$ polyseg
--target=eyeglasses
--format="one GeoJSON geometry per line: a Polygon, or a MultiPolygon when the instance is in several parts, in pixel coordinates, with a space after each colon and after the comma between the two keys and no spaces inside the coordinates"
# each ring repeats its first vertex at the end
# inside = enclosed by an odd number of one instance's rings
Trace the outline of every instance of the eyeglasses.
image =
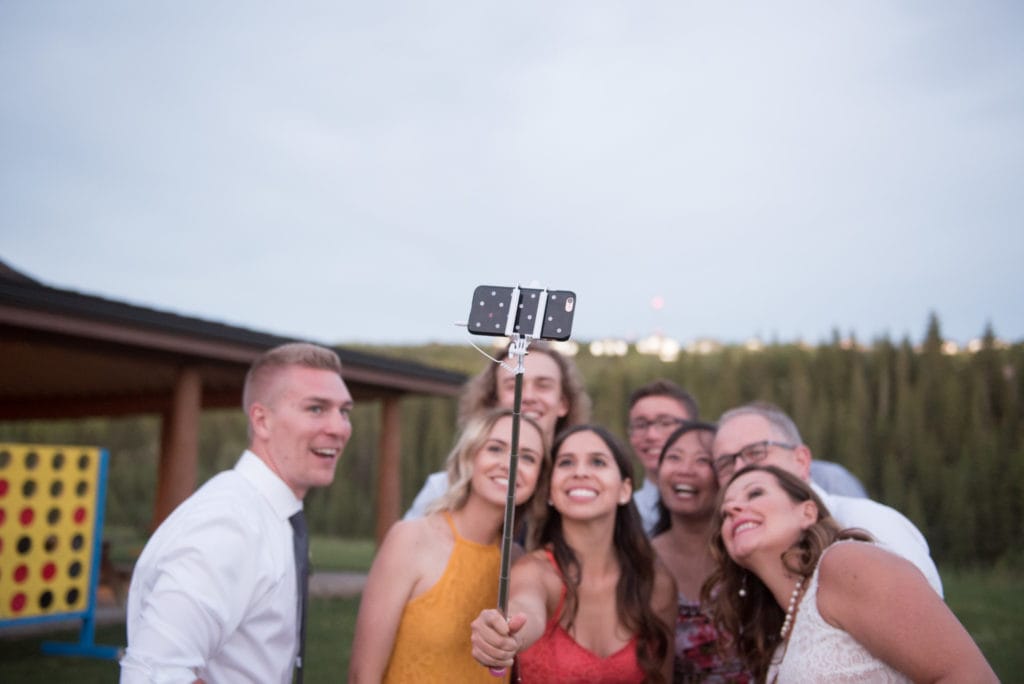
{"type": "Polygon", "coordinates": [[[672,429],[686,423],[684,419],[665,415],[661,415],[651,421],[641,418],[629,422],[628,429],[629,433],[642,432],[652,427],[656,428],[660,431],[664,431],[672,429]]]}
{"type": "Polygon", "coordinates": [[[719,455],[714,461],[715,468],[720,473],[728,472],[733,469],[738,458],[742,458],[745,465],[761,462],[767,457],[770,447],[776,447],[791,450],[797,449],[797,445],[768,440],[764,440],[747,445],[735,453],[719,455]]]}

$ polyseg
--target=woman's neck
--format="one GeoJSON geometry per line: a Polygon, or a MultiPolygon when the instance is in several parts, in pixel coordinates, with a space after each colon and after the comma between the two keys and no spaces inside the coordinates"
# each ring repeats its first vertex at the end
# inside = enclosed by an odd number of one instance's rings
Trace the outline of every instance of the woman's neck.
{"type": "Polygon", "coordinates": [[[574,551],[582,567],[587,567],[592,572],[601,573],[606,570],[617,570],[618,562],[613,543],[615,520],[614,514],[610,517],[583,521],[578,521],[562,518],[562,530],[565,541],[574,551]]]}
{"type": "Polygon", "coordinates": [[[497,544],[501,538],[504,516],[504,508],[496,506],[471,492],[465,504],[462,508],[450,512],[460,536],[470,541],[481,544],[497,544]]]}
{"type": "Polygon", "coordinates": [[[687,550],[689,552],[700,552],[706,554],[710,557],[710,553],[707,547],[710,537],[710,526],[711,516],[694,517],[672,514],[671,525],[666,532],[674,545],[678,548],[687,550]]]}
{"type": "Polygon", "coordinates": [[[794,588],[800,576],[789,571],[782,563],[777,555],[773,558],[769,557],[752,563],[749,567],[750,571],[759,577],[769,590],[782,610],[786,610],[793,593],[794,588]]]}
{"type": "Polygon", "coordinates": [[[709,543],[710,531],[709,520],[690,518],[673,517],[672,526],[653,540],[653,545],[658,555],[675,579],[679,593],[691,602],[698,600],[703,583],[714,569],[714,564],[710,551],[709,543]]]}

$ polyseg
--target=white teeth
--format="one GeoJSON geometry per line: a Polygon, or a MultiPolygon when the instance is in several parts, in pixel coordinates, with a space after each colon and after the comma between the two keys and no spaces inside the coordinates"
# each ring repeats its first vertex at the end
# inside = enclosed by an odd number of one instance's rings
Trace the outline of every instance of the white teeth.
{"type": "Polygon", "coordinates": [[[575,498],[595,498],[598,494],[592,490],[579,488],[573,488],[568,491],[568,496],[575,498]]]}
{"type": "Polygon", "coordinates": [[[678,494],[686,494],[691,495],[696,494],[696,489],[692,486],[683,484],[679,484],[674,486],[674,491],[678,494]]]}
{"type": "Polygon", "coordinates": [[[493,481],[501,485],[506,486],[508,485],[508,478],[498,477],[497,478],[493,478],[493,481]]]}
{"type": "Polygon", "coordinates": [[[742,523],[734,528],[734,534],[753,528],[758,526],[758,523],[751,521],[747,521],[742,523]]]}
{"type": "Polygon", "coordinates": [[[337,449],[322,448],[320,449],[313,449],[314,453],[320,456],[329,457],[335,457],[338,453],[337,449]]]}

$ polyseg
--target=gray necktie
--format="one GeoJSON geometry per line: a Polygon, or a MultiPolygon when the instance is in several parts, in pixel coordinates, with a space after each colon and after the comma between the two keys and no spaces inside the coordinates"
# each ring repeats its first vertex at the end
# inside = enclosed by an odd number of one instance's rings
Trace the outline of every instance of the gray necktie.
{"type": "Polygon", "coordinates": [[[296,567],[299,628],[299,647],[294,680],[297,684],[303,684],[304,653],[306,626],[306,616],[308,605],[308,579],[310,570],[308,533],[304,512],[301,510],[288,518],[293,528],[293,544],[296,567]]]}

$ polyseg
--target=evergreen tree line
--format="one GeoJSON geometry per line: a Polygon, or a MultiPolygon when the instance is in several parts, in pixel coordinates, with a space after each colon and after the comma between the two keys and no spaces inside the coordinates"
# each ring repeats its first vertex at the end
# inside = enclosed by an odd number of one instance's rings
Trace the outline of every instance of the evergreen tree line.
{"type": "MultiPolygon", "coordinates": [[[[707,354],[684,353],[669,363],[633,352],[621,357],[592,356],[583,347],[575,358],[594,401],[593,419],[625,438],[627,399],[633,389],[657,377],[670,378],[696,395],[704,418],[713,420],[729,408],[758,398],[777,404],[792,416],[815,457],[842,463],[862,480],[871,497],[899,509],[915,522],[928,539],[937,562],[962,566],[1024,563],[1024,412],[1022,406],[1024,343],[1000,346],[989,329],[978,352],[944,355],[938,320],[933,317],[923,344],[916,348],[906,339],[896,344],[884,338],[863,349],[834,335],[832,342],[814,347],[776,343],[755,351],[732,345],[707,354]]],[[[0,424],[0,440],[46,443],[92,444],[108,447],[111,456],[106,519],[111,528],[134,528],[139,535],[147,533],[154,502],[159,423],[154,417],[0,424]]],[[[365,401],[353,411],[354,432],[331,488],[312,491],[306,500],[310,524],[315,533],[355,537],[373,537],[380,405],[365,401]]],[[[440,469],[455,437],[456,399],[411,397],[402,400],[402,495],[406,506],[430,473],[440,469]]],[[[245,420],[240,411],[209,411],[202,416],[200,435],[200,481],[232,465],[246,443],[245,420]]],[[[417,347],[375,347],[373,352],[417,360],[473,374],[490,362],[469,346],[428,345],[417,347]]]]}

